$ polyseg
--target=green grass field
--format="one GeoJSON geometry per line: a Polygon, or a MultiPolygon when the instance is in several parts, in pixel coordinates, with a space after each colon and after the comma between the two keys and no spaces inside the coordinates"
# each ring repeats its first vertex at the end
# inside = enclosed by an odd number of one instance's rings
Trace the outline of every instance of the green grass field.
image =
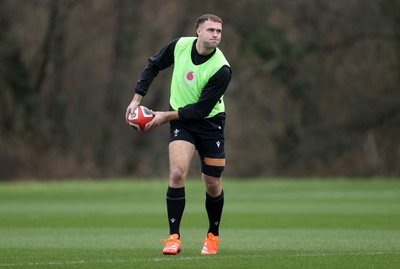
{"type": "Polygon", "coordinates": [[[207,222],[204,207],[204,190],[200,181],[189,180],[186,187],[186,207],[181,226],[182,252],[175,256],[163,256],[161,250],[163,245],[159,240],[167,237],[168,233],[165,205],[166,182],[157,180],[141,181],[125,180],[99,181],[32,182],[0,183],[0,268],[184,268],[384,268],[400,268],[400,180],[390,180],[240,180],[224,179],[225,205],[220,234],[220,252],[213,256],[201,256],[200,252],[207,229],[207,222]]]}

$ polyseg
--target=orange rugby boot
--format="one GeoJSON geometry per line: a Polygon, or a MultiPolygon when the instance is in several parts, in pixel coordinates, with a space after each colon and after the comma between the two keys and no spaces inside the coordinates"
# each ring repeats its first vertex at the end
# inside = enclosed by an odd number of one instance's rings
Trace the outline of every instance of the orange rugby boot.
{"type": "Polygon", "coordinates": [[[162,239],[161,241],[165,243],[165,245],[163,249],[163,254],[168,255],[174,255],[178,254],[181,250],[181,242],[178,234],[171,234],[168,239],[162,239]]]}
{"type": "Polygon", "coordinates": [[[219,242],[219,238],[213,234],[209,232],[206,238],[203,242],[204,242],[204,245],[200,254],[207,255],[217,254],[219,242]]]}

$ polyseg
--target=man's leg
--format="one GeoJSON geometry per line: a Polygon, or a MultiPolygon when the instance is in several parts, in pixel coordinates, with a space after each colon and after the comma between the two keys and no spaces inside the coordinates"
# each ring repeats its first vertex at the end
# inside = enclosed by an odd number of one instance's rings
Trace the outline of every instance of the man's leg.
{"type": "Polygon", "coordinates": [[[169,180],[169,184],[166,198],[168,215],[170,230],[170,234],[179,234],[179,228],[185,205],[185,181],[189,168],[191,160],[195,150],[194,145],[186,141],[181,140],[177,140],[170,143],[169,148],[170,170],[169,180]]]}
{"type": "Polygon", "coordinates": [[[208,216],[209,222],[209,228],[208,233],[212,232],[215,236],[219,236],[219,226],[222,214],[224,203],[224,195],[222,187],[222,178],[208,176],[203,174],[203,180],[206,190],[206,198],[205,205],[208,216]]]}
{"type": "Polygon", "coordinates": [[[169,184],[166,196],[167,211],[170,231],[170,238],[166,240],[166,244],[163,250],[163,254],[177,254],[180,250],[180,224],[185,206],[185,181],[189,168],[191,160],[195,150],[194,145],[186,141],[180,140],[170,142],[169,147],[169,153],[170,167],[169,184]]]}
{"type": "Polygon", "coordinates": [[[203,174],[203,181],[205,185],[206,191],[206,200],[205,205],[209,221],[209,227],[206,239],[203,241],[204,245],[202,249],[201,254],[208,255],[213,254],[217,254],[218,250],[219,240],[219,228],[224,202],[224,195],[221,183],[221,178],[208,176],[203,174]]]}
{"type": "Polygon", "coordinates": [[[168,219],[170,231],[170,234],[176,234],[180,235],[179,228],[185,206],[185,181],[187,174],[189,170],[190,162],[193,156],[194,150],[195,150],[194,145],[186,141],[181,140],[172,141],[169,145],[169,159],[170,165],[169,184],[167,194],[167,205],[168,219]]]}

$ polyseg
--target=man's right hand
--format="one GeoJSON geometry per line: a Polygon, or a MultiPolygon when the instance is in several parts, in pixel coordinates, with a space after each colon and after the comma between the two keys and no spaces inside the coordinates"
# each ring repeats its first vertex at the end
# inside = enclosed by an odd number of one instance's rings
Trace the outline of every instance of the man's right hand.
{"type": "Polygon", "coordinates": [[[143,97],[140,95],[136,93],[135,94],[131,102],[127,108],[126,110],[125,119],[128,125],[128,119],[130,114],[133,114],[136,109],[140,104],[141,100],[143,97]]]}

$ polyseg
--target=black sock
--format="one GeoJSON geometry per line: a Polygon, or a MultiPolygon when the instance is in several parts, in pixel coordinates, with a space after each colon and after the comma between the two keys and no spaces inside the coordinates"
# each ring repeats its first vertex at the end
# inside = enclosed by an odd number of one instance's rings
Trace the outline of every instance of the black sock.
{"type": "Polygon", "coordinates": [[[206,200],[205,205],[209,220],[209,228],[208,232],[210,232],[217,236],[219,235],[219,228],[224,202],[224,192],[222,191],[220,196],[214,198],[207,193],[206,194],[206,200]]]}
{"type": "Polygon", "coordinates": [[[185,205],[185,189],[184,187],[180,188],[174,188],[168,187],[166,198],[167,209],[169,226],[170,230],[170,234],[176,234],[180,235],[180,231],[179,231],[181,219],[184,211],[185,205]]]}

